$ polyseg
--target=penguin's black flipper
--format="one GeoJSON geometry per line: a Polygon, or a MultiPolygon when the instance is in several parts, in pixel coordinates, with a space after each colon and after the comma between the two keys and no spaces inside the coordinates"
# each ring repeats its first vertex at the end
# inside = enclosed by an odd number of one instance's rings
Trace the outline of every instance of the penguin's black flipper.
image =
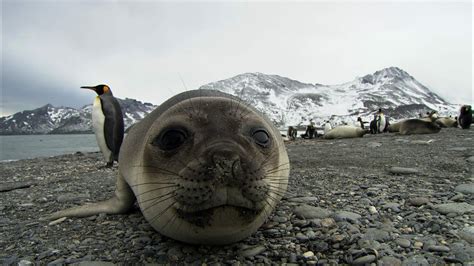
{"type": "Polygon", "coordinates": [[[123,140],[124,134],[124,124],[122,111],[120,106],[117,100],[113,96],[104,94],[100,96],[102,107],[103,112],[105,117],[104,126],[104,133],[105,139],[107,146],[112,152],[114,156],[114,160],[118,161],[119,150],[123,140]]]}

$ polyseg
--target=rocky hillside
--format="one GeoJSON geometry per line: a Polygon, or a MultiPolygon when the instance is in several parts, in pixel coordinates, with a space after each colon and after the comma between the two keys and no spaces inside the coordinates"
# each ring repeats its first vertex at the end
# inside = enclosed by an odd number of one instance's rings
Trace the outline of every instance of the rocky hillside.
{"type": "MultiPolygon", "coordinates": [[[[65,107],[55,107],[48,104],[36,109],[19,112],[10,116],[0,118],[0,135],[35,134],[61,134],[84,133],[91,133],[91,115],[92,105],[87,105],[80,109],[65,107]]],[[[132,99],[125,99],[118,99],[121,106],[124,117],[125,127],[127,128],[141,119],[147,114],[157,107],[149,103],[145,103],[132,99]]]]}
{"type": "Polygon", "coordinates": [[[379,108],[383,108],[386,115],[395,120],[410,117],[415,117],[430,110],[437,110],[443,115],[455,114],[458,107],[449,103],[431,91],[402,69],[395,67],[391,67],[354,79],[353,81],[337,85],[328,85],[304,83],[284,77],[259,73],[246,73],[224,80],[207,84],[200,89],[211,89],[223,91],[240,97],[266,114],[278,125],[282,126],[306,124],[312,118],[318,123],[331,119],[335,124],[344,121],[350,123],[355,121],[359,115],[366,120],[371,119],[373,113],[379,108]]]}

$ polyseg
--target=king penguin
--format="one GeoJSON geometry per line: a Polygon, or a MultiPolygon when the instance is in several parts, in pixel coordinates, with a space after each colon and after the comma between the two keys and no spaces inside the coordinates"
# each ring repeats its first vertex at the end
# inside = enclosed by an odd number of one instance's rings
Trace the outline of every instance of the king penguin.
{"type": "Polygon", "coordinates": [[[98,95],[93,102],[92,115],[92,123],[97,142],[100,149],[104,156],[107,163],[106,167],[112,167],[114,161],[118,161],[119,150],[123,140],[124,134],[124,123],[121,108],[117,100],[113,95],[109,86],[105,85],[98,85],[94,87],[90,86],[82,86],[81,89],[89,89],[95,91],[98,95]]]}

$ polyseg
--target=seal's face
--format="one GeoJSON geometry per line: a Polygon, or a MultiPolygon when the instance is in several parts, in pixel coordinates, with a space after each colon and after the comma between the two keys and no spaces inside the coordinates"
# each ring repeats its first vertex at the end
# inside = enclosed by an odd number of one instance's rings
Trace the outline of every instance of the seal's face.
{"type": "Polygon", "coordinates": [[[146,219],[161,233],[182,241],[192,243],[225,244],[243,239],[257,230],[286,191],[289,170],[288,159],[281,137],[275,128],[252,109],[235,100],[221,97],[200,97],[183,101],[173,106],[156,119],[147,134],[146,146],[143,153],[144,161],[151,163],[142,169],[139,183],[131,185],[146,219]]]}

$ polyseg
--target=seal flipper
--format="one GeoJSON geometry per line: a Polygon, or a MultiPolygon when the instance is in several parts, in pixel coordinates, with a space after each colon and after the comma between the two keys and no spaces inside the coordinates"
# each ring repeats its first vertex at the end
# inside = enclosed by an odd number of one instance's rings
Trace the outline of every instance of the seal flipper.
{"type": "Polygon", "coordinates": [[[117,177],[115,193],[114,197],[104,201],[71,208],[53,213],[46,219],[53,220],[63,217],[85,217],[95,215],[102,213],[113,214],[118,214],[125,213],[130,210],[133,205],[135,201],[135,196],[129,185],[125,181],[120,172],[117,177]]]}

